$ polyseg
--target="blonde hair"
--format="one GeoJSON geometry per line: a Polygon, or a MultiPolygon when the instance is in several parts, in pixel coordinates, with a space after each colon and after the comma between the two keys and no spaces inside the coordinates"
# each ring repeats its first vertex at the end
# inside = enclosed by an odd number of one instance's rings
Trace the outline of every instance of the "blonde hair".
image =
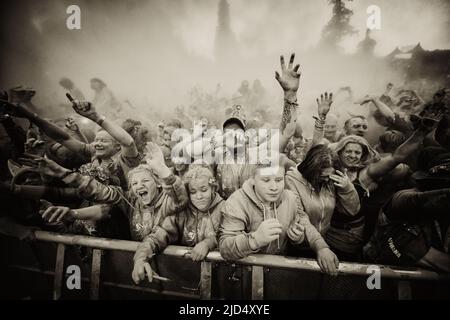
{"type": "Polygon", "coordinates": [[[201,177],[204,177],[208,179],[208,184],[215,190],[217,190],[217,183],[215,178],[211,170],[208,166],[198,164],[200,165],[191,165],[190,168],[186,174],[184,175],[183,180],[186,187],[189,188],[189,183],[192,181],[201,177]]]}
{"type": "Polygon", "coordinates": [[[135,174],[145,172],[143,173],[148,173],[158,186],[159,182],[159,181],[153,172],[147,165],[143,164],[142,164],[129,171],[128,175],[127,173],[128,190],[131,190],[131,180],[132,178],[135,174]]]}

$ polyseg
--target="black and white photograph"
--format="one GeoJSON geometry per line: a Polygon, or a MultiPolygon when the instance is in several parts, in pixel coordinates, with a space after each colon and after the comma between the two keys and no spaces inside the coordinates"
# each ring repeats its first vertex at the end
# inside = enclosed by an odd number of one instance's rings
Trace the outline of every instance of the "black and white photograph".
{"type": "Polygon", "coordinates": [[[450,300],[450,0],[7,0],[0,3],[0,301],[135,300],[175,301],[167,318],[272,318],[277,314],[275,300],[345,300],[349,301],[450,300]]]}

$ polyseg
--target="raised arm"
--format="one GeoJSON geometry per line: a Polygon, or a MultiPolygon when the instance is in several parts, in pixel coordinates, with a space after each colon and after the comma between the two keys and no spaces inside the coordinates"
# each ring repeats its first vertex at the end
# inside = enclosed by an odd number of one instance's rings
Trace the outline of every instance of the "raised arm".
{"type": "Polygon", "coordinates": [[[367,179],[375,181],[386,175],[398,165],[405,162],[413,153],[415,151],[419,148],[427,134],[433,129],[422,125],[421,128],[417,129],[411,136],[390,155],[381,159],[378,162],[372,163],[361,172],[360,177],[361,182],[366,185],[370,185],[370,181],[362,181],[367,179]]]}
{"type": "Polygon", "coordinates": [[[91,102],[73,100],[68,93],[67,97],[71,100],[73,108],[78,114],[91,120],[95,122],[107,132],[116,140],[118,141],[121,146],[121,152],[124,157],[136,157],[138,153],[135,143],[132,137],[122,128],[118,125],[109,120],[104,116],[98,114],[91,102]]]}
{"type": "Polygon", "coordinates": [[[18,103],[13,103],[2,101],[2,105],[6,107],[6,112],[10,115],[26,119],[40,128],[42,132],[55,141],[60,143],[71,151],[79,154],[84,152],[87,145],[72,137],[62,129],[48,121],[42,118],[31,110],[35,110],[36,108],[31,101],[32,95],[24,95],[18,103]]]}
{"type": "Polygon", "coordinates": [[[146,160],[147,164],[150,168],[157,176],[161,180],[164,192],[169,196],[163,205],[166,207],[166,212],[173,213],[178,212],[186,206],[188,202],[188,197],[186,189],[180,178],[174,175],[165,163],[164,156],[159,146],[153,142],[149,142],[147,145],[147,149],[146,160]]]}
{"type": "Polygon", "coordinates": [[[50,159],[37,157],[31,161],[36,162],[39,167],[39,172],[44,175],[60,179],[69,186],[78,189],[78,194],[84,199],[100,203],[111,204],[119,204],[125,197],[120,187],[105,185],[99,182],[93,178],[88,176],[84,176],[76,172],[74,172],[59,165],[50,159]]]}
{"type": "Polygon", "coordinates": [[[320,95],[320,100],[317,98],[316,100],[318,108],[318,117],[314,117],[315,119],[315,123],[312,142],[311,147],[321,143],[324,137],[324,126],[326,121],[326,117],[330,109],[331,105],[333,101],[333,94],[325,92],[325,93],[320,95]]]}
{"type": "Polygon", "coordinates": [[[283,56],[280,56],[281,71],[281,76],[276,70],[275,75],[276,79],[279,83],[283,90],[284,94],[284,102],[282,116],[280,124],[280,129],[282,135],[285,130],[288,123],[296,122],[297,118],[297,112],[296,110],[298,105],[297,100],[297,93],[299,86],[299,82],[301,73],[298,70],[300,66],[298,63],[294,68],[293,66],[295,55],[293,52],[290,57],[289,63],[286,69],[284,58],[283,56]]]}
{"type": "Polygon", "coordinates": [[[354,103],[362,105],[372,102],[377,109],[383,117],[384,118],[389,122],[387,123],[394,123],[395,118],[395,114],[392,110],[391,108],[390,108],[378,98],[374,96],[367,96],[362,99],[354,103]]]}

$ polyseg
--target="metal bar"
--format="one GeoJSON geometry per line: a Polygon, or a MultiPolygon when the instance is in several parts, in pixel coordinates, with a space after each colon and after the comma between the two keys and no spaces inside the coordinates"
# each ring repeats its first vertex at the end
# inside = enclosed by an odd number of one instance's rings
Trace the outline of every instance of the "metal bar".
{"type": "MultiPolygon", "coordinates": [[[[166,290],[162,290],[162,291],[146,287],[132,285],[122,284],[114,282],[108,282],[104,281],[106,282],[102,282],[102,286],[106,287],[110,287],[126,289],[135,291],[139,291],[153,293],[162,295],[166,296],[170,296],[182,298],[187,299],[192,299],[196,300],[200,298],[198,295],[189,294],[180,292],[166,290]]],[[[55,273],[54,271],[43,271],[37,268],[18,265],[11,265],[7,267],[9,268],[29,272],[31,272],[53,277],[55,273]]],[[[90,280],[86,277],[82,277],[81,280],[84,283],[88,284],[90,280]]]]}
{"type": "Polygon", "coordinates": [[[212,264],[211,262],[203,261],[201,263],[200,284],[200,299],[205,300],[210,300],[211,298],[211,282],[212,264]]]}
{"type": "Polygon", "coordinates": [[[252,300],[263,300],[264,298],[264,268],[260,266],[253,266],[252,269],[252,300]]]}
{"type": "Polygon", "coordinates": [[[135,291],[139,291],[157,294],[160,295],[177,297],[185,299],[198,300],[200,296],[196,295],[179,292],[167,290],[159,290],[151,288],[139,286],[122,284],[111,282],[102,282],[102,286],[106,287],[110,287],[126,289],[135,291]]]}
{"type": "Polygon", "coordinates": [[[98,249],[93,249],[92,258],[91,272],[90,291],[90,299],[94,300],[98,300],[99,294],[100,275],[101,267],[102,250],[98,249]]]}
{"type": "MultiPolygon", "coordinates": [[[[131,241],[89,237],[77,235],[61,234],[37,230],[35,234],[37,240],[61,243],[68,245],[78,245],[107,250],[114,250],[135,252],[139,243],[131,241]]],[[[311,259],[269,255],[255,254],[239,260],[235,263],[245,265],[291,269],[321,272],[320,268],[315,260],[311,259]]],[[[410,280],[450,281],[450,275],[437,273],[432,271],[417,268],[413,267],[409,268],[383,265],[379,265],[381,277],[401,280],[405,279],[410,280]]],[[[370,265],[357,263],[341,262],[339,265],[339,275],[350,275],[367,276],[370,265]]],[[[169,246],[164,250],[163,254],[171,256],[182,257],[188,252],[188,248],[180,246],[169,246]]],[[[218,251],[211,251],[206,258],[207,262],[225,262],[218,251]]]]}
{"type": "Polygon", "coordinates": [[[401,280],[402,281],[398,281],[397,285],[398,293],[398,299],[401,300],[412,300],[412,291],[411,284],[409,281],[401,280]]]}
{"type": "Polygon", "coordinates": [[[54,284],[53,300],[58,300],[61,298],[62,288],[62,284],[64,269],[65,246],[65,245],[60,243],[59,243],[57,248],[57,252],[55,265],[54,284]]]}

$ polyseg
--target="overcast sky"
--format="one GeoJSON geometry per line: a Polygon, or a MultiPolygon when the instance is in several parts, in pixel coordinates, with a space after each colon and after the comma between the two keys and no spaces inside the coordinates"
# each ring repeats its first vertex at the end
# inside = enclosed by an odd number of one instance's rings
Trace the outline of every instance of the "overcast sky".
{"type": "MultiPolygon", "coordinates": [[[[296,51],[299,57],[317,44],[323,28],[330,18],[332,9],[327,0],[229,0],[231,25],[239,45],[238,61],[224,67],[223,73],[213,68],[218,66],[214,59],[214,41],[217,23],[217,7],[219,0],[159,0],[147,1],[129,0],[63,1],[49,0],[36,1],[18,0],[9,3],[2,1],[2,33],[7,49],[3,52],[2,67],[7,73],[2,79],[3,86],[25,81],[34,86],[52,83],[51,88],[46,88],[46,93],[64,100],[62,89],[57,86],[58,79],[63,76],[71,77],[85,92],[90,92],[88,79],[97,76],[104,79],[119,95],[159,102],[173,98],[175,104],[195,83],[211,89],[219,82],[232,91],[238,87],[240,79],[261,79],[267,88],[277,90],[277,85],[273,79],[273,72],[278,66],[278,55],[296,51]],[[77,31],[68,30],[65,25],[66,9],[70,4],[78,4],[81,9],[82,30],[77,31]]],[[[410,45],[420,42],[425,49],[450,48],[449,26],[450,0],[355,0],[346,4],[355,12],[350,22],[359,33],[344,40],[343,45],[346,52],[352,53],[365,34],[367,15],[366,10],[369,5],[378,5],[381,10],[381,30],[373,32],[373,38],[377,41],[376,54],[385,55],[399,45],[410,45]]],[[[320,68],[321,61],[314,61],[314,65],[301,66],[304,70],[320,68]]]]}

